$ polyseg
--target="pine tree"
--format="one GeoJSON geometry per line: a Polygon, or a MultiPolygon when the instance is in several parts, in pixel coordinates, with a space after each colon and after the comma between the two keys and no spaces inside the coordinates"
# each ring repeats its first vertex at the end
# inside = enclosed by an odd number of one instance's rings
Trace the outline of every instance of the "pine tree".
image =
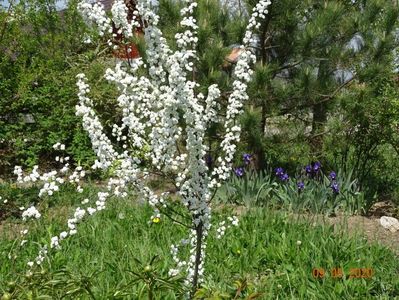
{"type": "MultiPolygon", "coordinates": [[[[358,99],[353,95],[348,100],[348,90],[354,86],[362,85],[379,88],[372,84],[373,79],[392,76],[393,69],[393,51],[399,43],[395,38],[395,31],[398,25],[398,6],[395,1],[385,0],[353,1],[316,1],[274,0],[270,8],[270,13],[260,29],[259,44],[259,61],[252,85],[251,99],[252,107],[248,108],[244,123],[246,128],[245,135],[247,141],[259,158],[258,168],[266,167],[265,150],[271,157],[273,150],[290,140],[310,146],[310,156],[316,159],[323,159],[323,141],[326,134],[326,123],[329,116],[336,113],[345,114],[340,108],[340,101],[345,96],[347,101],[355,103],[358,99]],[[265,133],[275,128],[267,127],[266,122],[268,118],[289,115],[294,122],[290,124],[302,124],[300,135],[275,135],[271,140],[265,137],[265,133]],[[302,134],[307,126],[310,131],[308,135],[302,134]]],[[[248,0],[248,10],[256,1],[248,0]]],[[[281,150],[276,150],[275,157],[281,157],[281,150]]]]}

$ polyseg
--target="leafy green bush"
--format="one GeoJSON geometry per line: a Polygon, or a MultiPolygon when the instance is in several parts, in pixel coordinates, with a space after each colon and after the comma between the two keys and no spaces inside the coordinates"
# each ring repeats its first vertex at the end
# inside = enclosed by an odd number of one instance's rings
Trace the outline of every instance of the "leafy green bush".
{"type": "Polygon", "coordinates": [[[350,92],[341,99],[342,107],[332,116],[329,127],[331,131],[326,137],[326,142],[324,152],[328,160],[332,161],[334,165],[346,171],[353,170],[354,175],[358,180],[363,190],[371,197],[377,192],[384,198],[399,190],[399,167],[399,133],[398,129],[399,111],[399,95],[397,85],[393,77],[375,78],[369,86],[363,85],[353,86],[350,92]],[[355,103],[352,98],[358,99],[355,103]]]}
{"type": "MultiPolygon", "coordinates": [[[[91,165],[95,158],[89,139],[81,127],[81,119],[75,116],[75,106],[77,102],[76,75],[89,66],[88,77],[96,79],[94,100],[101,99],[112,99],[113,91],[108,85],[104,85],[105,79],[99,79],[110,62],[109,58],[103,59],[101,40],[92,39],[98,43],[98,47],[81,43],[88,31],[76,9],[76,1],[70,1],[68,8],[61,13],[57,11],[55,1],[51,0],[40,1],[34,0],[27,0],[14,5],[10,11],[0,11],[0,23],[3,29],[0,44],[0,48],[5,54],[0,57],[0,175],[9,176],[14,165],[29,167],[39,164],[48,168],[56,154],[51,146],[60,141],[67,145],[67,151],[73,161],[85,166],[91,165]]],[[[100,115],[107,121],[119,116],[110,115],[107,107],[108,103],[97,101],[96,107],[101,111],[100,115]]]]}

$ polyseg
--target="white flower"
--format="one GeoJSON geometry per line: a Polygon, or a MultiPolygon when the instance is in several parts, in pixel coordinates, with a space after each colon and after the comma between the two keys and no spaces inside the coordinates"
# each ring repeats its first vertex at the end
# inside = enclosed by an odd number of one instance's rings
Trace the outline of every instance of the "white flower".
{"type": "Polygon", "coordinates": [[[174,277],[172,276],[177,276],[180,272],[180,270],[176,269],[170,269],[168,273],[169,276],[174,277]]]}
{"type": "Polygon", "coordinates": [[[59,249],[60,248],[59,241],[58,237],[56,236],[55,236],[51,238],[51,242],[50,247],[53,248],[59,249]]]}
{"type": "Polygon", "coordinates": [[[60,233],[60,240],[61,240],[65,239],[68,235],[68,233],[64,231],[60,233]]]}
{"type": "Polygon", "coordinates": [[[87,210],[89,214],[90,215],[94,214],[96,211],[96,209],[91,207],[90,207],[88,208],[87,209],[87,210]]]}
{"type": "Polygon", "coordinates": [[[83,41],[83,43],[87,44],[91,44],[92,42],[91,37],[89,35],[85,34],[83,41]]]}
{"type": "Polygon", "coordinates": [[[42,216],[41,215],[37,209],[33,206],[32,206],[26,210],[22,213],[22,217],[24,221],[28,218],[34,218],[38,219],[42,216]]]}

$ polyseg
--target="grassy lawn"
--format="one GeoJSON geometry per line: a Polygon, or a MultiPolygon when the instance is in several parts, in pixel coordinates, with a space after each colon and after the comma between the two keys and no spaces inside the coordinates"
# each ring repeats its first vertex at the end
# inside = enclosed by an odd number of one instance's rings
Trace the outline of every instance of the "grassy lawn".
{"type": "MultiPolygon", "coordinates": [[[[169,269],[175,267],[170,252],[170,246],[187,237],[185,228],[166,219],[156,223],[149,222],[152,211],[147,205],[134,203],[130,201],[110,200],[107,209],[79,224],[78,233],[64,241],[60,251],[50,251],[43,265],[30,276],[26,276],[27,262],[35,258],[39,249],[39,243],[46,243],[55,235],[66,229],[66,220],[80,202],[96,189],[92,188],[87,193],[79,194],[70,190],[64,190],[53,199],[51,205],[44,203],[45,213],[42,219],[30,223],[29,241],[24,247],[20,247],[19,231],[26,227],[19,219],[10,219],[2,223],[0,249],[1,260],[0,279],[0,291],[13,291],[16,298],[26,299],[30,293],[34,300],[36,294],[48,299],[139,299],[147,299],[147,290],[143,280],[137,277],[167,279],[169,269]],[[152,270],[143,270],[156,255],[152,270]],[[9,286],[10,281],[15,281],[15,287],[9,286]]],[[[228,229],[225,236],[220,239],[210,238],[207,245],[206,274],[202,294],[209,299],[233,299],[238,286],[245,287],[247,295],[259,293],[257,299],[357,299],[364,298],[393,299],[399,296],[399,261],[393,252],[381,246],[368,243],[362,236],[350,236],[344,231],[337,231],[331,226],[296,220],[289,213],[261,208],[252,208],[241,211],[239,226],[228,229]],[[350,278],[350,273],[363,268],[370,268],[373,272],[371,278],[350,278]],[[332,268],[342,268],[343,278],[334,278],[331,273],[332,268]],[[315,268],[325,270],[324,278],[314,278],[312,273],[315,268]]],[[[155,299],[179,299],[180,278],[176,277],[168,284],[160,284],[155,290],[155,299]]],[[[233,214],[234,207],[215,209],[213,224],[217,224],[233,214]]],[[[183,249],[182,258],[187,257],[187,252],[183,249]]]]}

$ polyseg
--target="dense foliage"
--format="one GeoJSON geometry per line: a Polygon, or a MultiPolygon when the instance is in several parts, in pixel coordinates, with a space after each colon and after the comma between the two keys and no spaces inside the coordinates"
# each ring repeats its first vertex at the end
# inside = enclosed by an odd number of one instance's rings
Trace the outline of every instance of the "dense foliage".
{"type": "MultiPolygon", "coordinates": [[[[101,48],[88,47],[82,43],[84,35],[87,30],[76,9],[76,2],[70,0],[68,9],[61,11],[56,11],[56,1],[21,1],[4,11],[0,11],[0,23],[3,30],[0,40],[1,55],[0,64],[0,175],[8,177],[14,165],[19,164],[31,167],[39,163],[46,164],[56,156],[51,146],[61,139],[68,145],[68,151],[76,162],[88,165],[94,158],[89,141],[80,124],[79,120],[75,115],[74,107],[77,101],[75,82],[76,72],[83,66],[92,65],[90,76],[98,78],[108,62],[97,57],[101,48]]],[[[113,92],[104,88],[100,90],[101,98],[113,92]]]]}
{"type": "MultiPolygon", "coordinates": [[[[304,164],[318,160],[332,168],[341,168],[347,172],[353,171],[354,176],[359,179],[362,188],[366,188],[370,197],[376,192],[398,190],[398,184],[391,179],[398,177],[398,112],[397,91],[398,87],[394,54],[398,46],[398,6],[389,1],[302,1],[283,0],[272,2],[270,16],[262,23],[259,52],[260,60],[253,82],[251,100],[253,104],[244,118],[246,150],[257,154],[259,167],[282,164],[293,171],[298,162],[304,164]]],[[[257,1],[247,1],[252,4],[257,1]]]]}

